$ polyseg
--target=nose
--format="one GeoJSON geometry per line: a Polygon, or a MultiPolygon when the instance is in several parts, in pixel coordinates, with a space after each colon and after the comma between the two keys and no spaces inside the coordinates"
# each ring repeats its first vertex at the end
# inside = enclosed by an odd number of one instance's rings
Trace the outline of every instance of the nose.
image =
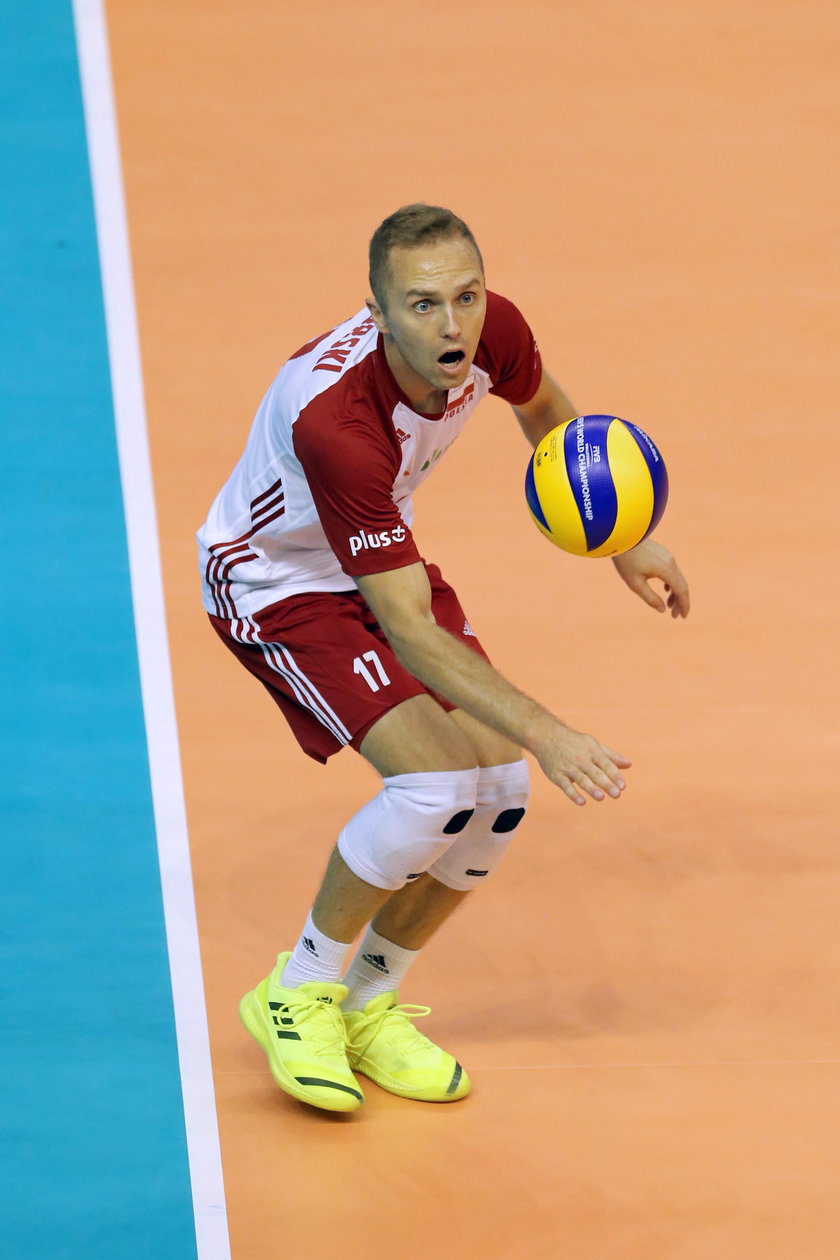
{"type": "Polygon", "coordinates": [[[454,306],[445,303],[442,308],[442,326],[441,330],[442,336],[448,339],[456,339],[460,334],[460,326],[456,317],[456,312],[454,306]]]}

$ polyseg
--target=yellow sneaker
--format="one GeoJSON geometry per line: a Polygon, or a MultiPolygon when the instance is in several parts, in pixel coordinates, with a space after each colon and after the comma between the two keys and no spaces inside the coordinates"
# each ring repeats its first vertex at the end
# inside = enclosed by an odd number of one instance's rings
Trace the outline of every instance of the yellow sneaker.
{"type": "Polygon", "coordinates": [[[344,1011],[348,1063],[354,1070],[367,1076],[387,1091],[402,1097],[431,1102],[450,1102],[464,1097],[472,1088],[467,1074],[453,1057],[432,1042],[416,1029],[412,1021],[430,1013],[429,1007],[400,1004],[397,991],[373,997],[361,1011],[344,1011]]]}
{"type": "Polygon", "coordinates": [[[363,1103],[363,1096],[348,1064],[344,1043],[344,1026],[340,1003],[347,993],[346,987],[338,983],[307,982],[295,988],[282,987],[278,982],[290,954],[286,953],[278,956],[276,968],[257,988],[244,996],[239,1005],[240,1017],[246,1029],[266,1052],[273,1077],[279,1086],[298,1100],[332,1111],[353,1111],[363,1103]]]}

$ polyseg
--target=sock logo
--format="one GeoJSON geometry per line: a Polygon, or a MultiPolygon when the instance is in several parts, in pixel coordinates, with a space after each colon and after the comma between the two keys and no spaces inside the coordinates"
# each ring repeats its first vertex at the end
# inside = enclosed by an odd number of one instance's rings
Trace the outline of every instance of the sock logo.
{"type": "Polygon", "coordinates": [[[304,936],[302,939],[303,948],[309,953],[316,957],[318,956],[315,945],[312,939],[304,936]]]}
{"type": "Polygon", "coordinates": [[[386,965],[385,955],[380,954],[362,954],[363,959],[366,963],[380,972],[387,975],[391,973],[386,965]]]}

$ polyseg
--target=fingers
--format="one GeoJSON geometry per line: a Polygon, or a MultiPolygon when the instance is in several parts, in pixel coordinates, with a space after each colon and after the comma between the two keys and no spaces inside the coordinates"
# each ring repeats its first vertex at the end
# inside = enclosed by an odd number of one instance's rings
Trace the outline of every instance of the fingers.
{"type": "Polygon", "coordinates": [[[675,576],[667,583],[665,588],[668,593],[667,604],[673,618],[681,617],[686,618],[690,610],[690,596],[687,582],[680,571],[675,567],[675,576]]]}
{"type": "Polygon", "coordinates": [[[663,600],[649,583],[642,578],[638,583],[633,584],[632,589],[652,608],[658,612],[663,613],[666,611],[666,606],[663,600]]]}
{"type": "Polygon", "coordinates": [[[555,781],[575,805],[582,806],[587,802],[581,793],[584,792],[594,800],[600,802],[608,795],[614,799],[618,798],[626,785],[621,780],[621,786],[611,782],[603,776],[604,787],[599,786],[597,782],[587,774],[581,772],[573,779],[566,775],[558,776],[555,781]]]}
{"type": "Polygon", "coordinates": [[[658,612],[663,613],[670,610],[672,618],[687,617],[690,610],[690,599],[687,583],[680,572],[676,569],[676,576],[664,584],[667,600],[667,609],[666,603],[658,594],[648,581],[643,578],[636,582],[628,583],[633,591],[641,597],[645,603],[658,612]]]}
{"type": "Polygon", "coordinates": [[[575,782],[565,777],[558,777],[555,782],[576,806],[581,806],[585,805],[586,801],[577,788],[575,782]]]}
{"type": "Polygon", "coordinates": [[[608,796],[616,800],[627,786],[622,771],[631,765],[628,759],[610,749],[593,736],[576,731],[557,721],[541,750],[533,748],[548,779],[562,790],[576,806],[584,805],[586,795],[599,803],[608,796]]]}
{"type": "Polygon", "coordinates": [[[555,780],[573,803],[580,806],[586,803],[582,792],[586,794],[596,801],[602,801],[608,796],[617,800],[626,787],[626,782],[619,771],[619,767],[629,767],[631,763],[626,759],[605,749],[603,754],[593,758],[587,765],[583,765],[573,773],[559,774],[555,780]]]}
{"type": "Polygon", "coordinates": [[[625,582],[648,606],[661,613],[669,611],[674,618],[687,616],[690,609],[688,585],[670,552],[651,537],[628,552],[613,558],[615,566],[625,582]],[[650,579],[659,579],[665,584],[667,604],[650,584],[650,579]]]}
{"type": "Polygon", "coordinates": [[[663,580],[667,597],[667,607],[673,618],[686,617],[690,609],[690,599],[687,581],[672,556],[668,554],[667,559],[657,574],[650,573],[646,576],[659,576],[663,580]]]}
{"type": "Polygon", "coordinates": [[[607,746],[602,744],[601,746],[604,750],[610,759],[617,767],[624,768],[628,768],[632,766],[632,762],[628,759],[619,754],[607,746]]]}

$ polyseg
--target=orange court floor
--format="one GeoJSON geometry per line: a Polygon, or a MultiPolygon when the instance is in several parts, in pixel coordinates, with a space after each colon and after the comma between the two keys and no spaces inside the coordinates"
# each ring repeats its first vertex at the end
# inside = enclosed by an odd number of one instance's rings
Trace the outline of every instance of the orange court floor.
{"type": "Polygon", "coordinates": [[[107,6],[233,1259],[456,1260],[836,1260],[840,1253],[838,726],[837,411],[831,331],[838,293],[837,6],[825,0],[598,0],[574,7],[541,0],[293,5],[272,0],[109,0],[107,6]],[[216,641],[200,606],[193,533],[239,454],[260,396],[286,356],[363,305],[368,236],[388,212],[415,199],[449,204],[471,224],[484,253],[489,285],[518,303],[538,336],[544,360],[581,410],[625,415],[650,431],[668,461],[672,497],[657,535],[673,549],[693,588],[688,622],[656,616],[622,586],[608,561],[575,560],[550,547],[528,520],[522,489],[527,448],[508,407],[489,399],[418,497],[415,532],[423,554],[441,564],[499,669],[526,691],[634,760],[624,799],[577,810],[533,768],[533,806],[502,869],[422,953],[402,997],[433,1006],[424,1028],[459,1056],[475,1082],[468,1100],[442,1108],[399,1100],[368,1084],[366,1106],[351,1118],[311,1112],[279,1093],[237,1017],[237,1001],[296,939],[333,840],[346,818],[377,789],[375,775],[349,750],[323,768],[301,755],[270,701],[216,641]]]}

